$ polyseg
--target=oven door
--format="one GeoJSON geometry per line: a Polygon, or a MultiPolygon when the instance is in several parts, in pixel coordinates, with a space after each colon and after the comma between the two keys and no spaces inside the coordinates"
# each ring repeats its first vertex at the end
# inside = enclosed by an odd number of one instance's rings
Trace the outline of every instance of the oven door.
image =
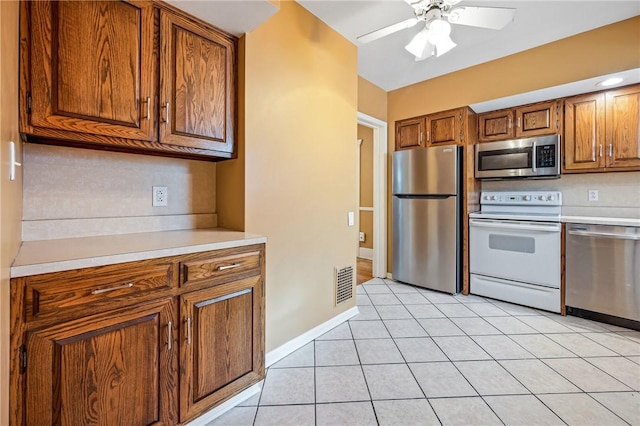
{"type": "Polygon", "coordinates": [[[470,219],[470,273],[475,274],[555,288],[560,288],[561,224],[557,223],[483,219],[470,219]]]}

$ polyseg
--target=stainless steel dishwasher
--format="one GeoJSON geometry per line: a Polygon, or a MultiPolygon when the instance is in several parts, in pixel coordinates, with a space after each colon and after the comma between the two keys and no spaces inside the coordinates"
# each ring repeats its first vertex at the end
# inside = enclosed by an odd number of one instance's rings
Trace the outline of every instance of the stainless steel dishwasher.
{"type": "Polygon", "coordinates": [[[640,227],[570,224],[566,224],[566,306],[588,311],[586,315],[576,314],[587,317],[589,313],[603,314],[626,320],[631,320],[631,324],[624,321],[621,325],[637,328],[640,320],[640,227]]]}

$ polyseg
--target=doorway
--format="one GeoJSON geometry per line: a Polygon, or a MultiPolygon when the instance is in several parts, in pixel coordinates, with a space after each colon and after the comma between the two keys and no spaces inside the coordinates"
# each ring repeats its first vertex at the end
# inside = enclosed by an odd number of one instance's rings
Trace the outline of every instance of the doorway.
{"type": "MultiPolygon", "coordinates": [[[[369,254],[372,261],[372,277],[387,278],[387,124],[383,121],[362,113],[358,112],[358,124],[372,130],[372,202],[372,206],[360,205],[360,191],[358,191],[358,204],[361,216],[363,212],[373,212],[371,232],[372,250],[369,254]]],[[[358,160],[358,179],[360,182],[360,154],[358,160]]]]}

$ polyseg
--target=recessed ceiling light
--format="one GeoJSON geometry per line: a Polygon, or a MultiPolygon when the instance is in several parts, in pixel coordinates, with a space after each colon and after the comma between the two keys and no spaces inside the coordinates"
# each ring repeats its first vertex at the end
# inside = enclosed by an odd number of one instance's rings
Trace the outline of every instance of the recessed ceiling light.
{"type": "Polygon", "coordinates": [[[623,78],[619,77],[612,77],[598,83],[596,84],[599,86],[603,86],[605,87],[614,85],[619,83],[623,81],[623,78]]]}

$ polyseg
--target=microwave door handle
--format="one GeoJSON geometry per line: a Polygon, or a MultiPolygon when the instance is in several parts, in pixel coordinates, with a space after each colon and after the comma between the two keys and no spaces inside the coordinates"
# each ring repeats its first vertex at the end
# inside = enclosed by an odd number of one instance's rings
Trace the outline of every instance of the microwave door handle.
{"type": "Polygon", "coordinates": [[[535,174],[537,171],[537,142],[538,141],[534,140],[532,146],[532,172],[535,174]]]}

